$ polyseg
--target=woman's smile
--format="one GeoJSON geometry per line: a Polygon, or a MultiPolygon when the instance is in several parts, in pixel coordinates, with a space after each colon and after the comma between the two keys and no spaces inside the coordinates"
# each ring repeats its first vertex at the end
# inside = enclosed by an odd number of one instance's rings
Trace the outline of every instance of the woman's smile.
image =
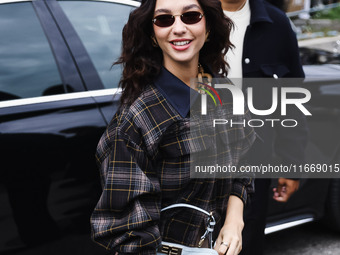
{"type": "Polygon", "coordinates": [[[183,51],[189,48],[191,44],[192,40],[186,39],[176,39],[169,42],[172,44],[172,48],[179,51],[183,51]]]}

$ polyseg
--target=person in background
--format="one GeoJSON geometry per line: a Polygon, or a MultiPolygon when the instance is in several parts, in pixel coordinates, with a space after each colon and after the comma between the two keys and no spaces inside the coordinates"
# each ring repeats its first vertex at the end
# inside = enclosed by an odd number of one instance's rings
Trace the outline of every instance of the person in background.
{"type": "MultiPolygon", "coordinates": [[[[300,61],[296,36],[285,13],[263,0],[221,0],[222,5],[225,15],[234,22],[234,28],[231,32],[231,42],[235,47],[227,53],[226,59],[230,66],[228,73],[228,78],[293,78],[300,78],[305,76],[300,61]]],[[[256,128],[256,131],[261,139],[257,139],[249,154],[249,163],[253,165],[268,164],[273,164],[273,151],[280,159],[282,164],[299,164],[304,163],[304,153],[307,142],[307,136],[308,132],[304,116],[297,113],[300,122],[297,127],[288,129],[281,126],[256,128]]],[[[264,233],[268,203],[268,197],[271,179],[255,179],[255,193],[251,198],[250,204],[245,211],[245,228],[243,232],[244,245],[241,254],[246,255],[262,255],[264,248],[264,233]]],[[[299,187],[299,180],[279,178],[277,186],[273,190],[273,199],[279,202],[286,202],[299,187]]],[[[255,86],[254,100],[264,105],[271,105],[271,97],[266,99],[264,92],[257,91],[255,86]]],[[[236,85],[241,86],[243,90],[247,90],[247,83],[235,80],[236,85]]],[[[256,116],[258,120],[262,116],[256,116]]]]}
{"type": "MultiPolygon", "coordinates": [[[[160,213],[161,209],[174,204],[183,203],[193,205],[210,212],[216,220],[215,235],[216,244],[214,253],[232,255],[238,254],[242,247],[243,209],[249,194],[254,191],[252,177],[218,179],[214,178],[200,179],[190,178],[190,153],[194,150],[198,152],[207,150],[201,141],[204,137],[191,138],[189,134],[190,130],[190,80],[200,75],[202,67],[212,75],[219,72],[226,75],[226,62],[224,56],[230,46],[229,37],[231,22],[224,15],[219,0],[146,0],[131,13],[128,21],[123,30],[122,54],[118,62],[123,64],[123,74],[120,84],[122,89],[121,104],[98,144],[96,156],[100,171],[103,192],[91,217],[92,235],[93,240],[107,249],[120,254],[155,254],[162,240],[196,248],[206,228],[205,216],[195,211],[178,208],[160,213]]],[[[220,151],[223,165],[237,165],[253,143],[255,136],[253,129],[248,127],[240,127],[228,130],[220,135],[231,135],[234,141],[220,151]]],[[[211,135],[206,142],[216,143],[217,137],[211,135]]],[[[231,110],[226,110],[223,117],[227,119],[231,118],[231,110]]]]}

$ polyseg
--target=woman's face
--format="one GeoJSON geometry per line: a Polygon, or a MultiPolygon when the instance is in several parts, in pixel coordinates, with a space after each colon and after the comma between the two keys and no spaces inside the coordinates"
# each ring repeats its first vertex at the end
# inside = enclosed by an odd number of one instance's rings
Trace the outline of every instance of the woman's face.
{"type": "Polygon", "coordinates": [[[187,24],[182,21],[180,15],[189,12],[199,12],[200,14],[204,14],[202,9],[197,0],[157,0],[154,13],[154,18],[160,15],[166,14],[175,15],[175,20],[172,25],[165,27],[160,27],[153,23],[153,27],[156,40],[163,53],[164,65],[166,67],[175,65],[179,63],[184,64],[195,64],[197,65],[199,57],[199,50],[203,47],[206,37],[206,21],[204,15],[200,20],[200,21],[194,24],[187,24]]]}

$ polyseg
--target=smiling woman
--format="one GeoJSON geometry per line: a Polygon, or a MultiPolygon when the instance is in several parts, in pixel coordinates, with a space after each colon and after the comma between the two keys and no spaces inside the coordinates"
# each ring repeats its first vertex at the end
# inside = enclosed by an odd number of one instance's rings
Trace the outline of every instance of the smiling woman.
{"type": "MultiPolygon", "coordinates": [[[[96,155],[102,179],[103,192],[91,218],[93,239],[107,249],[123,254],[166,254],[177,251],[187,254],[238,254],[242,246],[241,234],[243,227],[243,207],[249,192],[253,192],[253,181],[251,177],[217,179],[213,177],[206,179],[190,179],[190,154],[206,151],[208,142],[216,158],[213,163],[238,166],[254,140],[255,135],[251,127],[226,130],[221,136],[233,136],[233,142],[225,144],[221,151],[217,151],[215,143],[219,138],[216,134],[209,137],[191,137],[190,132],[190,93],[198,93],[190,88],[190,79],[197,77],[202,68],[210,69],[211,75],[220,72],[226,75],[226,65],[224,56],[230,46],[229,36],[231,21],[224,17],[219,0],[148,0],[142,2],[141,6],[131,13],[128,22],[123,30],[123,52],[117,63],[124,66],[123,74],[120,84],[123,90],[120,107],[99,142],[96,155]],[[216,222],[214,235],[209,233],[216,222]],[[210,225],[207,229],[207,214],[210,225]],[[213,250],[213,241],[217,244],[213,250]],[[196,248],[199,246],[212,248],[196,248]]],[[[230,118],[231,111],[227,109],[221,117],[230,118]]],[[[198,128],[207,129],[206,125],[197,125],[198,128]]]]}
{"type": "MultiPolygon", "coordinates": [[[[173,73],[175,66],[184,66],[191,65],[190,62],[195,63],[196,70],[191,77],[195,77],[197,72],[197,65],[199,58],[199,53],[205,42],[209,34],[206,28],[206,21],[201,8],[198,4],[195,4],[196,1],[189,1],[189,5],[183,6],[181,1],[174,1],[174,3],[164,0],[158,0],[156,4],[155,11],[154,25],[153,27],[155,40],[159,46],[163,53],[163,62],[166,69],[173,73]],[[172,22],[166,22],[166,19],[170,19],[172,22]],[[170,7],[175,6],[175,9],[170,7]]],[[[190,85],[190,79],[184,82],[190,85]]]]}
{"type": "MultiPolygon", "coordinates": [[[[129,24],[123,28],[123,48],[121,57],[116,64],[124,64],[124,71],[120,84],[124,91],[121,98],[121,102],[131,104],[140,94],[143,88],[154,80],[159,75],[163,62],[163,51],[158,45],[155,36],[154,28],[156,28],[155,17],[161,14],[180,15],[175,17],[173,21],[178,20],[177,22],[182,21],[187,27],[200,26],[200,22],[206,22],[206,30],[202,36],[209,36],[200,51],[199,58],[200,63],[207,63],[212,73],[227,73],[226,64],[223,56],[230,47],[229,34],[232,24],[230,20],[224,18],[224,14],[220,12],[221,7],[218,1],[206,1],[190,1],[183,7],[183,1],[178,1],[182,7],[190,8],[194,11],[198,11],[204,15],[205,21],[203,20],[194,24],[186,24],[183,20],[186,15],[182,15],[190,10],[185,9],[175,10],[171,13],[172,9],[162,10],[166,13],[156,13],[156,4],[159,1],[143,1],[141,6],[130,14],[129,24]]],[[[177,5],[176,1],[163,1],[176,7],[177,5]]],[[[164,27],[164,32],[176,24],[171,24],[171,27],[164,27]]]]}

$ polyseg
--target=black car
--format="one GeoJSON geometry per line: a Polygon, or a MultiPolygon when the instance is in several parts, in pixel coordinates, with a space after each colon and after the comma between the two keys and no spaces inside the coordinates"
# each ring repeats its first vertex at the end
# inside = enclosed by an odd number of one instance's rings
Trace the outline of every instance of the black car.
{"type": "MultiPolygon", "coordinates": [[[[127,0],[97,1],[76,1],[38,0],[32,1],[0,0],[0,153],[1,157],[0,178],[0,254],[24,254],[35,246],[45,248],[34,250],[34,254],[40,253],[61,254],[104,254],[105,250],[91,242],[89,235],[90,231],[89,218],[101,192],[100,184],[94,154],[98,140],[117,108],[119,97],[118,84],[122,67],[112,65],[119,55],[121,47],[121,30],[131,10],[141,3],[127,0]]],[[[336,229],[340,230],[340,179],[310,179],[303,181],[300,191],[286,204],[279,204],[272,201],[269,212],[267,233],[301,223],[319,219],[326,215],[336,229]]],[[[309,160],[319,158],[327,162],[340,162],[340,133],[338,128],[340,120],[340,80],[333,79],[327,84],[311,82],[305,84],[312,89],[313,100],[308,104],[314,115],[309,120],[311,134],[307,153],[309,160]]],[[[327,66],[332,74],[339,74],[339,66],[327,66]]]]}
{"type": "MultiPolygon", "coordinates": [[[[306,168],[310,170],[317,167],[323,167],[328,169],[338,167],[340,163],[340,131],[339,127],[340,119],[340,65],[328,64],[323,65],[307,65],[303,66],[306,77],[303,87],[309,90],[312,96],[307,105],[307,109],[312,113],[312,116],[307,116],[308,127],[309,131],[309,139],[306,150],[306,168]]],[[[279,203],[270,198],[267,222],[267,226],[265,231],[267,234],[301,224],[322,219],[323,222],[335,231],[340,232],[340,174],[337,169],[337,173],[333,175],[331,179],[317,179],[313,178],[307,179],[301,179],[301,184],[299,190],[290,199],[287,203],[279,203]]],[[[273,180],[273,186],[275,186],[275,180],[273,180]]]]}
{"type": "MultiPolygon", "coordinates": [[[[0,1],[0,153],[1,157],[0,186],[0,253],[22,248],[35,246],[73,233],[77,234],[90,233],[89,218],[101,191],[94,155],[97,144],[102,133],[115,112],[119,98],[116,94],[121,71],[119,66],[110,67],[121,51],[121,32],[131,10],[140,4],[134,1],[36,1],[0,1]]],[[[99,252],[104,250],[98,246],[99,252]]]]}

